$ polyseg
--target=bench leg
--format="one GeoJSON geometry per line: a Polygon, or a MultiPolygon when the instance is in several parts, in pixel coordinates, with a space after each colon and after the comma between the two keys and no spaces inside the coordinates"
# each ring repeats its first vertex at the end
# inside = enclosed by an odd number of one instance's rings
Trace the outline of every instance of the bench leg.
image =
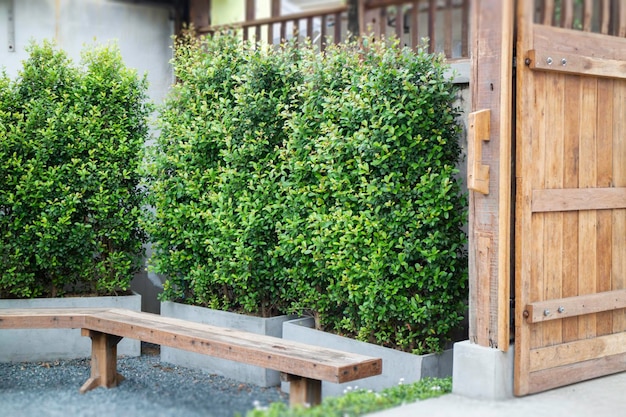
{"type": "Polygon", "coordinates": [[[290,406],[293,407],[294,405],[311,406],[319,405],[321,403],[322,381],[307,378],[294,375],[282,374],[281,376],[282,380],[290,383],[290,406]]]}
{"type": "Polygon", "coordinates": [[[99,332],[86,329],[82,329],[82,335],[90,337],[92,341],[91,372],[91,376],[83,385],[80,389],[80,393],[84,393],[90,390],[101,386],[108,388],[117,386],[124,378],[121,374],[117,373],[117,344],[121,341],[122,337],[99,332]]]}

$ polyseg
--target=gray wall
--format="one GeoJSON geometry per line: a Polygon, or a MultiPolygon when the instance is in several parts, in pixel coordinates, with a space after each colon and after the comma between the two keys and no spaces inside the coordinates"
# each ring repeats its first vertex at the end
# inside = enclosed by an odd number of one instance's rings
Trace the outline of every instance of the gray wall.
{"type": "Polygon", "coordinates": [[[30,40],[54,39],[60,47],[64,49],[72,59],[79,62],[81,50],[85,44],[95,43],[105,43],[112,40],[117,41],[126,65],[136,69],[140,74],[147,73],[150,84],[149,97],[156,102],[161,102],[173,80],[172,70],[169,62],[172,55],[171,47],[174,23],[171,18],[172,14],[167,6],[108,0],[0,0],[0,67],[5,68],[9,76],[14,77],[21,67],[21,61],[27,58],[25,48],[30,40]],[[12,4],[14,19],[12,32],[8,14],[12,4]],[[13,50],[9,50],[10,37],[15,39],[13,50]]]}

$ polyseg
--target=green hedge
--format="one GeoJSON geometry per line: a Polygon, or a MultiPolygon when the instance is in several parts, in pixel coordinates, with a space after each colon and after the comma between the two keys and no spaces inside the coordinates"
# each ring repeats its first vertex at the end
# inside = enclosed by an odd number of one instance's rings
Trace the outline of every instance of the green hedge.
{"type": "Polygon", "coordinates": [[[133,273],[140,267],[144,234],[139,226],[143,194],[139,189],[142,148],[148,134],[147,118],[150,108],[145,104],[146,81],[124,66],[119,51],[113,46],[94,47],[83,51],[81,66],[77,66],[50,42],[29,46],[29,56],[17,78],[12,81],[3,73],[0,81],[0,298],[58,296],[65,292],[111,294],[128,290],[133,273]]]}
{"type": "Polygon", "coordinates": [[[288,174],[284,220],[280,228],[280,254],[290,261],[291,296],[298,311],[314,311],[319,316],[319,326],[332,331],[355,336],[361,340],[419,353],[440,349],[442,339],[460,322],[464,310],[466,259],[463,249],[465,236],[461,229],[465,221],[465,204],[455,177],[459,154],[457,112],[452,106],[456,96],[453,85],[445,79],[443,61],[430,55],[375,43],[365,50],[355,51],[353,45],[341,45],[328,49],[324,55],[311,56],[304,69],[307,78],[299,89],[302,106],[289,120],[290,141],[286,150],[285,164],[288,174]]]}
{"type": "Polygon", "coordinates": [[[157,253],[152,260],[154,271],[169,275],[164,291],[165,298],[217,308],[271,316],[285,311],[287,304],[281,293],[286,284],[282,259],[273,254],[278,240],[275,225],[280,219],[282,203],[278,155],[287,137],[284,129],[287,106],[299,83],[300,76],[294,64],[298,56],[269,49],[244,47],[235,37],[224,36],[202,42],[191,36],[181,40],[175,58],[176,75],[179,80],[161,112],[161,133],[148,172],[154,214],[146,224],[157,253]]]}
{"type": "Polygon", "coordinates": [[[232,36],[223,35],[199,40],[189,37],[180,41],[174,62],[179,81],[161,112],[162,132],[153,150],[148,179],[155,210],[146,223],[155,247],[153,269],[169,276],[164,293],[165,299],[265,315],[286,312],[314,315],[319,328],[387,346],[419,353],[441,349],[451,329],[458,325],[465,308],[466,262],[464,243],[465,201],[455,178],[459,152],[455,86],[445,79],[443,62],[437,57],[375,42],[364,49],[350,43],[328,48],[323,55],[304,45],[274,49],[241,42],[232,36]]]}

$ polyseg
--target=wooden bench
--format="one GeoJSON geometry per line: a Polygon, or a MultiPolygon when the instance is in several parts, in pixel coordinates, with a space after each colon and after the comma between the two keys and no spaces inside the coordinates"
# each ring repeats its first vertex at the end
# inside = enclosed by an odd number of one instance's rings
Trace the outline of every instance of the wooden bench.
{"type": "Polygon", "coordinates": [[[80,389],[81,394],[99,386],[110,388],[116,386],[124,377],[117,372],[117,343],[125,337],[181,349],[280,371],[282,380],[290,383],[290,404],[318,404],[321,400],[321,381],[342,383],[381,374],[382,370],[382,359],[304,344],[279,338],[181,320],[149,313],[120,309],[61,308],[57,309],[0,309],[0,329],[37,328],[80,328],[83,335],[92,339],[91,376],[80,389]]]}

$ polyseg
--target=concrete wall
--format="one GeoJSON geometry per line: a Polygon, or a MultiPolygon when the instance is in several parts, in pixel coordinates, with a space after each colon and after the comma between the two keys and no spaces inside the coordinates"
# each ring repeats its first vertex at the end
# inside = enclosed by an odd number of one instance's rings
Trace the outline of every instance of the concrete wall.
{"type": "Polygon", "coordinates": [[[169,62],[172,55],[171,45],[174,28],[173,16],[168,6],[109,0],[0,0],[0,66],[5,68],[9,76],[14,77],[21,67],[21,61],[27,58],[25,48],[30,40],[54,39],[60,47],[64,49],[72,59],[79,61],[81,50],[85,44],[117,41],[126,65],[136,69],[141,74],[146,73],[150,84],[149,95],[153,101],[161,102],[173,80],[172,70],[169,62]],[[12,4],[14,23],[14,49],[9,51],[10,29],[8,14],[12,4]]]}

